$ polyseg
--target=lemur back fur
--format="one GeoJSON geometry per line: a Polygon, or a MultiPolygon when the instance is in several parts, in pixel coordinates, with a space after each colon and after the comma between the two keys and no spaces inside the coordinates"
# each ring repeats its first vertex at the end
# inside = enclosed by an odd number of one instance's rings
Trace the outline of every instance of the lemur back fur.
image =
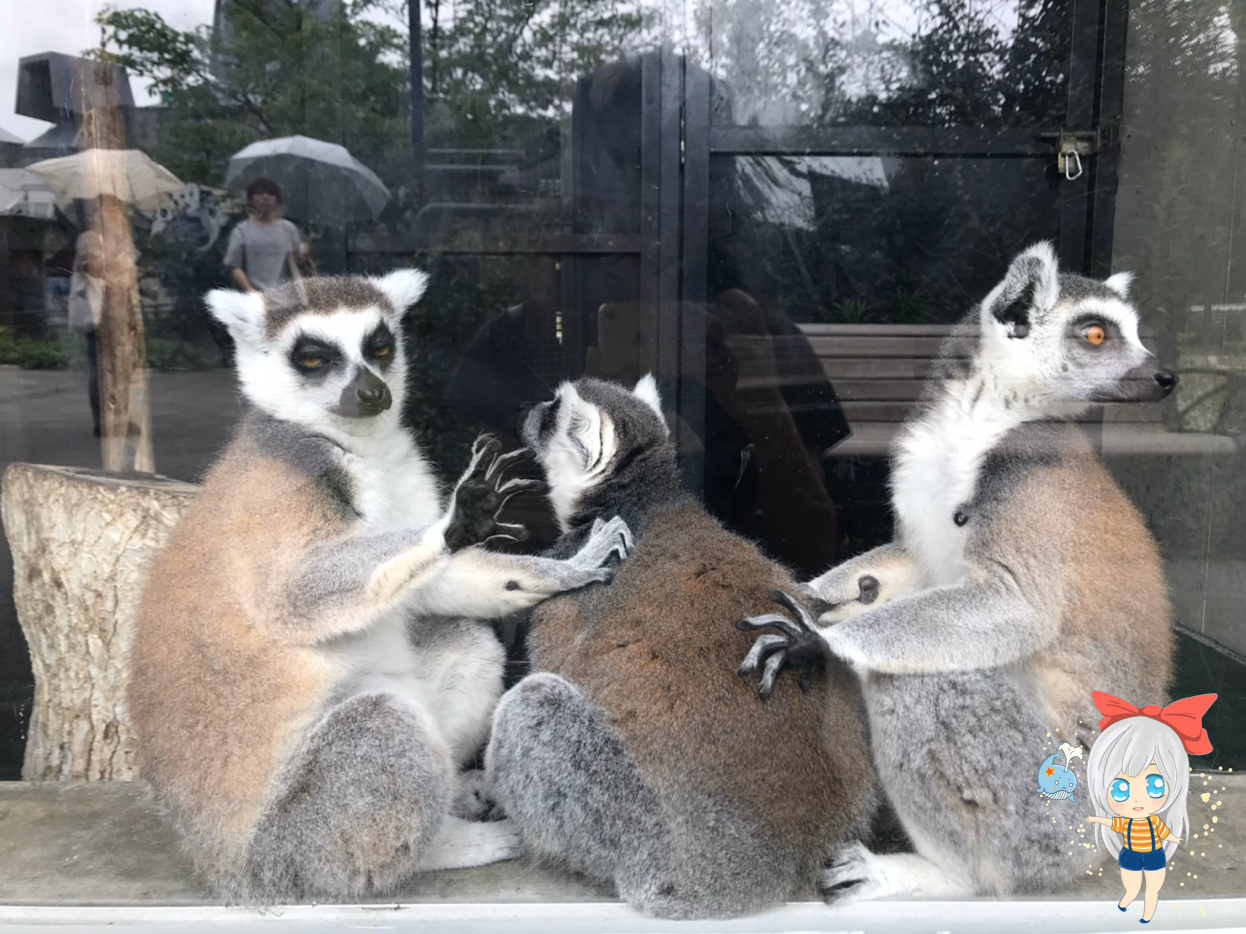
{"type": "Polygon", "coordinates": [[[842,854],[823,882],[835,898],[1049,891],[1085,870],[1086,852],[1068,825],[1076,819],[1036,793],[1020,764],[1061,740],[1089,747],[1098,720],[1089,696],[1092,689],[1158,704],[1172,673],[1172,642],[1168,595],[1156,543],[1077,425],[1060,419],[1096,401],[1148,401],[1167,394],[1176,378],[1156,365],[1137,337],[1137,312],[1127,299],[1127,276],[1101,282],[1058,273],[1051,248],[1042,243],[1020,254],[1003,280],[948,341],[922,407],[898,438],[891,477],[897,541],[844,563],[801,589],[806,596],[830,605],[817,624],[832,651],[860,673],[879,778],[917,849],[917,855],[879,856],[854,846],[842,854]]]}
{"type": "Polygon", "coordinates": [[[193,862],[220,894],[248,901],[354,897],[389,892],[420,869],[479,864],[517,854],[517,839],[507,823],[472,823],[449,814],[459,788],[458,771],[483,744],[502,683],[503,651],[484,619],[531,606],[551,593],[610,577],[604,561],[620,540],[616,525],[568,561],[504,556],[472,546],[492,536],[521,533],[496,521],[499,504],[526,482],[503,481],[493,448],[480,443],[447,508],[429,465],[398,419],[407,376],[400,318],[424,289],[423,274],[403,270],[381,279],[310,279],[263,294],[211,293],[208,304],[237,340],[240,383],[253,408],[149,571],[131,652],[130,710],[138,737],[142,771],[170,810],[193,862]]]}
{"type": "Polygon", "coordinates": [[[645,379],[635,394],[614,384],[585,379],[559,389],[555,416],[550,402],[529,414],[520,433],[546,470],[557,515],[566,533],[559,547],[574,548],[599,510],[617,510],[636,535],[636,547],[609,588],[592,587],[550,601],[535,610],[529,644],[534,673],[506,694],[496,714],[486,762],[494,792],[532,850],[616,885],[622,898],[642,912],[669,917],[723,917],[754,911],[810,892],[833,844],[864,829],[873,806],[873,783],[858,689],[841,665],[806,694],[793,685],[762,705],[734,669],[751,640],[733,622],[768,604],[771,588],[792,586],[788,572],[722,526],[680,488],[674,448],[668,440],[652,382],[645,379]]]}

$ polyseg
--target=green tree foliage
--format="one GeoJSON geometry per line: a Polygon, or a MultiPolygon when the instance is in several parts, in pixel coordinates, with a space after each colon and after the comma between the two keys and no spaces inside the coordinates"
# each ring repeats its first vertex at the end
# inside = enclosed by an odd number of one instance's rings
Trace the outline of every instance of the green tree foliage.
{"type": "Polygon", "coordinates": [[[476,0],[456,5],[454,18],[447,17],[440,2],[426,4],[433,26],[426,31],[424,70],[430,110],[429,142],[468,147],[495,145],[498,124],[521,125],[533,131],[569,114],[574,83],[636,42],[648,20],[638,6],[613,0],[476,0]]]}
{"type": "Polygon", "coordinates": [[[253,140],[297,134],[344,143],[364,161],[377,161],[406,145],[406,71],[398,60],[406,39],[394,29],[366,16],[378,0],[360,0],[316,5],[288,0],[223,0],[229,30],[214,35],[208,26],[185,32],[170,26],[160,15],[148,10],[103,8],[97,19],[103,30],[103,52],[150,82],[167,107],[155,156],[183,179],[220,184],[229,155],[253,140]]]}

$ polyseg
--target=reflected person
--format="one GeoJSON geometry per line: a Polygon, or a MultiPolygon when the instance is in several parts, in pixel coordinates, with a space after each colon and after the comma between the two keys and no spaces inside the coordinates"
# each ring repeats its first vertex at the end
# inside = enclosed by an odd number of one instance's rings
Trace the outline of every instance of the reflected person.
{"type": "Polygon", "coordinates": [[[263,291],[305,274],[313,274],[315,269],[307,255],[307,248],[294,224],[279,215],[282,198],[281,187],[270,178],[259,177],[245,188],[251,215],[232,230],[223,261],[234,283],[244,291],[263,291]]]}

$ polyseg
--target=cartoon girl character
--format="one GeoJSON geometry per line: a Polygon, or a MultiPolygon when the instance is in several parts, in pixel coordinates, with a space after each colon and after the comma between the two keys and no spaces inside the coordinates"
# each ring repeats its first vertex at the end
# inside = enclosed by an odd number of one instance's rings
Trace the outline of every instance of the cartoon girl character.
{"type": "Polygon", "coordinates": [[[1188,754],[1207,754],[1213,749],[1200,720],[1217,697],[1213,694],[1184,698],[1162,708],[1153,704],[1140,708],[1100,691],[1092,691],[1093,702],[1103,716],[1099,724],[1101,732],[1091,747],[1086,769],[1090,798],[1097,813],[1087,819],[1096,824],[1095,838],[1101,853],[1117,856],[1125,892],[1117,907],[1122,911],[1137,897],[1145,878],[1146,886],[1142,924],[1151,921],[1166,873],[1167,857],[1175,850],[1187,827],[1188,754]]]}

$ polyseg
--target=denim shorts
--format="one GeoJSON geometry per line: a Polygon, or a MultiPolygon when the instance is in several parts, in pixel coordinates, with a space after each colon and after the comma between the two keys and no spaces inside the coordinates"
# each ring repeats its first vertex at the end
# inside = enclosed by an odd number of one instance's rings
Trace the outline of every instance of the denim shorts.
{"type": "Polygon", "coordinates": [[[1140,852],[1122,848],[1119,855],[1118,862],[1121,869],[1132,871],[1152,871],[1166,868],[1166,858],[1163,849],[1157,849],[1151,852],[1140,852]]]}

